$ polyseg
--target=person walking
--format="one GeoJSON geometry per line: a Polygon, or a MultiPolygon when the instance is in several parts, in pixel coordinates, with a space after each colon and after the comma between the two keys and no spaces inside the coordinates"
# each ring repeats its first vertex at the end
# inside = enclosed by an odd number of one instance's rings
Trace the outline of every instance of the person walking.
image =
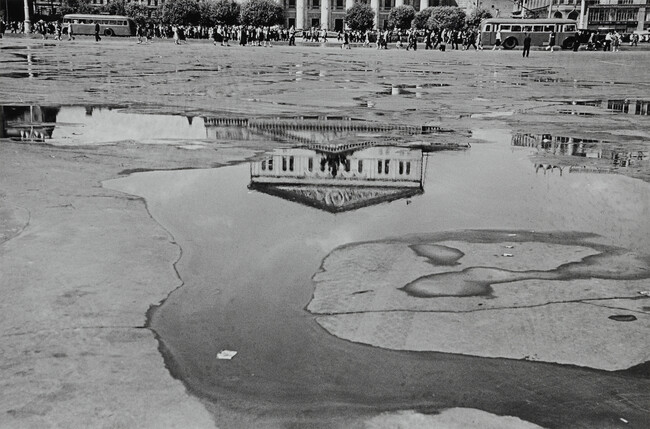
{"type": "Polygon", "coordinates": [[[68,22],[67,27],[67,29],[68,41],[75,40],[75,39],[71,22],[68,22]]]}
{"type": "Polygon", "coordinates": [[[556,41],[556,33],[553,31],[552,30],[549,36],[549,42],[547,47],[546,50],[550,50],[552,53],[554,50],[554,49],[556,41]]]}
{"type": "Polygon", "coordinates": [[[605,42],[603,46],[603,51],[610,51],[611,49],[613,34],[610,30],[605,36],[605,42]]]}
{"type": "Polygon", "coordinates": [[[296,31],[294,26],[291,26],[290,30],[289,31],[289,46],[295,46],[296,31]]]}
{"type": "Polygon", "coordinates": [[[614,52],[618,52],[620,49],[621,41],[621,37],[619,33],[617,32],[615,32],[612,37],[612,41],[614,48],[614,52]]]}
{"type": "Polygon", "coordinates": [[[496,34],[496,37],[495,44],[493,48],[493,50],[497,50],[495,49],[501,50],[501,46],[502,36],[501,30],[499,29],[496,34]]]}
{"type": "Polygon", "coordinates": [[[572,45],[572,48],[573,52],[577,52],[579,49],[581,44],[580,37],[580,32],[576,32],[574,38],[572,45]]]}
{"type": "Polygon", "coordinates": [[[529,56],[531,44],[532,40],[530,34],[526,32],[525,35],[523,42],[523,50],[522,57],[526,58],[527,57],[529,56]]]}
{"type": "Polygon", "coordinates": [[[98,21],[95,21],[94,31],[95,41],[98,42],[102,39],[101,38],[99,34],[100,32],[100,25],[98,21]]]}

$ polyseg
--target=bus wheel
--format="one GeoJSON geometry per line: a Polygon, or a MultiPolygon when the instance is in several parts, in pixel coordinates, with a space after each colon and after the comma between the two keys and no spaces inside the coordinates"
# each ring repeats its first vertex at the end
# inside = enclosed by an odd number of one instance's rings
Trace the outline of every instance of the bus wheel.
{"type": "Polygon", "coordinates": [[[503,48],[507,50],[509,50],[514,49],[517,45],[517,39],[513,37],[509,37],[511,38],[507,38],[503,43],[503,48]]]}
{"type": "Polygon", "coordinates": [[[104,30],[104,35],[108,37],[111,37],[115,35],[114,31],[110,28],[104,30]]]}
{"type": "Polygon", "coordinates": [[[574,37],[569,37],[563,41],[562,46],[563,49],[568,49],[572,48],[574,41],[574,37]]]}

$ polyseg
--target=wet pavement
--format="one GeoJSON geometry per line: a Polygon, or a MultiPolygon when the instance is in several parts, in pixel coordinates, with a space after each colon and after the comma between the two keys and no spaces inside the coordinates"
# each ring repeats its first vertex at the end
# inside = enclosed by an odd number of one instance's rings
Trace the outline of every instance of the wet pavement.
{"type": "MultiPolygon", "coordinates": [[[[146,378],[152,383],[181,381],[191,395],[201,400],[219,427],[379,427],[433,425],[449,418],[461,425],[474,418],[506,427],[645,427],[650,415],[648,408],[648,268],[650,264],[650,175],[647,67],[650,57],[646,52],[596,53],[580,56],[559,52],[551,66],[542,52],[524,64],[516,52],[442,53],[356,50],[344,55],[332,48],[215,49],[199,42],[180,48],[161,42],[144,51],[124,40],[105,43],[42,44],[18,40],[2,47],[0,71],[0,142],[7,179],[0,195],[7,202],[0,229],[14,272],[21,272],[23,260],[10,258],[17,251],[30,252],[36,239],[47,239],[38,210],[90,210],[99,217],[81,224],[85,232],[113,223],[107,217],[126,213],[121,205],[100,210],[74,196],[104,179],[102,191],[133,204],[143,198],[150,219],[129,221],[111,238],[123,243],[113,255],[141,247],[164,257],[170,273],[163,273],[150,259],[138,269],[181,284],[132,301],[156,339],[169,376],[146,378]],[[39,190],[18,178],[18,153],[45,154],[62,166],[46,173],[57,199],[42,209],[32,207],[39,190]],[[100,166],[101,177],[64,186],[65,169],[100,166]],[[163,229],[170,238],[133,238],[146,224],[163,229]],[[224,349],[238,352],[231,360],[217,358],[224,349]],[[176,259],[165,245],[178,249],[176,259]]],[[[95,279],[129,275],[128,262],[122,272],[85,273],[88,284],[57,297],[67,329],[81,325],[67,314],[92,290],[107,298],[92,302],[94,325],[113,330],[121,310],[103,310],[115,292],[95,279]]],[[[0,423],[69,421],[22,393],[0,423]]],[[[81,382],[78,395],[63,385],[60,398],[71,409],[84,410],[81,382]]],[[[149,402],[153,414],[175,413],[162,399],[149,402]]],[[[147,404],[147,390],[135,389],[120,396],[147,404]]],[[[170,389],[184,411],[198,403],[170,389]]],[[[82,358],[58,351],[55,357],[75,367],[82,358]]],[[[124,351],[117,374],[125,375],[133,358],[124,351]]],[[[91,241],[76,240],[78,250],[92,257],[91,241]]],[[[74,231],[63,214],[53,231],[74,231]]],[[[151,282],[139,277],[132,290],[145,293],[151,282]]],[[[36,386],[27,369],[10,375],[36,386]]],[[[26,263],[21,282],[36,288],[26,263]]],[[[8,313],[7,327],[19,322],[20,313],[8,313]]],[[[145,340],[133,340],[138,351],[152,348],[145,340]]],[[[14,377],[5,392],[20,392],[14,377]]],[[[150,416],[143,426],[156,427],[150,416]]]]}

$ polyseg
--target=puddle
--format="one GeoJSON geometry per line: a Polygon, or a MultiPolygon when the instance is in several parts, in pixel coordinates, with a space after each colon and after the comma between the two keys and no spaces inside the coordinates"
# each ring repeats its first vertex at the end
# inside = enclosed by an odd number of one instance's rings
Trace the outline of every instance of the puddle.
{"type": "MultiPolygon", "coordinates": [[[[445,152],[422,156],[420,151],[393,147],[297,148],[270,152],[251,164],[208,170],[143,173],[104,184],[110,188],[145,197],[153,216],[169,229],[185,252],[176,267],[184,283],[152,314],[151,323],[161,341],[166,364],[192,393],[227,408],[268,421],[304,426],[326,425],[333,415],[353,417],[399,409],[436,410],[457,406],[479,408],[492,413],[513,415],[546,427],[560,427],[567,421],[593,426],[593,404],[611,401],[610,391],[642,398],[648,387],[647,380],[622,374],[522,360],[509,360],[443,353],[395,351],[342,340],[322,329],[305,309],[314,294],[314,273],[323,273],[323,260],[337,248],[353,252],[360,242],[369,248],[339,260],[347,268],[367,268],[375,277],[349,275],[345,281],[369,283],[335,303],[349,304],[374,299],[390,273],[370,262],[382,254],[393,264],[401,265],[401,260],[370,245],[374,242],[393,244],[401,237],[422,237],[437,234],[435,240],[407,241],[415,260],[431,260],[453,272],[458,262],[471,256],[458,246],[472,241],[486,247],[483,257],[475,260],[479,268],[506,264],[505,281],[522,258],[520,247],[529,242],[584,248],[590,232],[601,235],[592,239],[650,254],[650,218],[642,215],[650,198],[649,184],[617,175],[566,175],[562,178],[537,176],[512,148],[512,135],[500,130],[475,130],[476,137],[490,141],[464,153],[445,152]],[[215,358],[221,350],[237,350],[237,356],[229,362],[215,358]],[[507,232],[461,232],[468,229],[499,229],[507,226],[507,232]],[[399,181],[399,162],[404,176],[411,161],[411,179],[399,181]],[[402,190],[418,191],[417,195],[401,195],[402,190]],[[564,231],[538,235],[529,231],[564,231]],[[391,191],[393,195],[377,194],[376,189],[391,191]],[[381,182],[390,175],[390,187],[381,182]]],[[[454,289],[454,296],[419,298],[397,290],[401,299],[424,303],[448,299],[451,314],[455,305],[470,299],[475,311],[491,303],[484,285],[468,284],[482,276],[495,277],[493,272],[468,272],[469,283],[454,289]]],[[[416,310],[410,315],[374,332],[371,324],[358,323],[358,331],[373,332],[381,338],[403,338],[404,332],[419,331],[416,310]]],[[[602,409],[600,419],[644,419],[641,399],[618,404],[616,410],[602,409]]],[[[530,259],[536,271],[558,258],[552,249],[530,259]]],[[[620,329],[635,329],[639,324],[608,321],[611,310],[599,323],[611,323],[620,329]]],[[[568,265],[564,270],[579,269],[585,277],[599,264],[568,265]]],[[[218,426],[238,426],[223,413],[217,417],[218,426]]],[[[413,272],[400,278],[403,285],[423,275],[413,272]]],[[[545,308],[543,295],[530,292],[538,307],[545,308]]],[[[613,278],[603,266],[602,278],[613,278]]],[[[589,249],[606,249],[590,242],[589,249]]],[[[560,269],[555,277],[569,275],[560,269]]]]}

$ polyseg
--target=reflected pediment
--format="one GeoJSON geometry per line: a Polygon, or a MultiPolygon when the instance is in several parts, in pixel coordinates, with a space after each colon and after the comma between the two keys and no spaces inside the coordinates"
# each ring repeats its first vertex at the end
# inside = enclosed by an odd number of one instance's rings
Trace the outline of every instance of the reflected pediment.
{"type": "Polygon", "coordinates": [[[302,148],[278,150],[264,159],[250,164],[251,181],[248,188],[261,192],[333,213],[337,213],[415,196],[423,193],[425,153],[420,149],[389,146],[348,147],[344,150],[336,145],[328,149],[302,148]]]}

